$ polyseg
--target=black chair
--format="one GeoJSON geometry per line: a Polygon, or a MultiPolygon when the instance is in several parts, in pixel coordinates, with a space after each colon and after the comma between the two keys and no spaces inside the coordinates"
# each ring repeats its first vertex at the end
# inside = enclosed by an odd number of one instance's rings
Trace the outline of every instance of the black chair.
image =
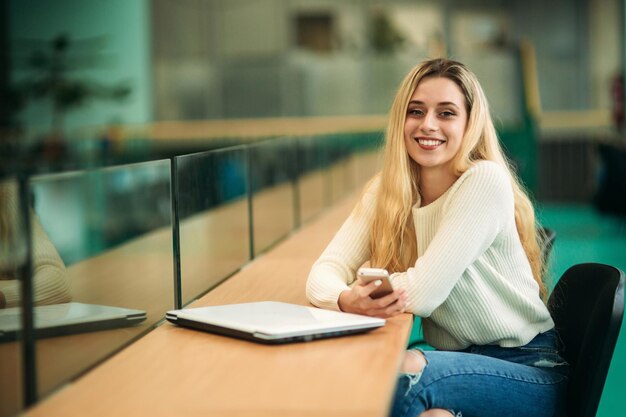
{"type": "Polygon", "coordinates": [[[548,305],[564,347],[560,355],[572,366],[567,396],[567,412],[569,417],[592,417],[596,415],[602,392],[621,325],[624,311],[624,287],[625,277],[624,272],[611,266],[593,263],[574,265],[565,272],[555,287],[548,301],[548,305]]]}

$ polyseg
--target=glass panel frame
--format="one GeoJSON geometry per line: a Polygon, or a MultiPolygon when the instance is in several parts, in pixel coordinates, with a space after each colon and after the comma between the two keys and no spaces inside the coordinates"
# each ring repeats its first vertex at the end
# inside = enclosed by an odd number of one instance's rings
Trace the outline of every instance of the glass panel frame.
{"type": "Polygon", "coordinates": [[[173,159],[173,176],[175,185],[176,223],[178,227],[181,293],[181,304],[186,305],[221,282],[250,260],[252,256],[251,245],[250,209],[248,163],[248,154],[246,146],[238,146],[223,149],[179,156],[173,159]]]}

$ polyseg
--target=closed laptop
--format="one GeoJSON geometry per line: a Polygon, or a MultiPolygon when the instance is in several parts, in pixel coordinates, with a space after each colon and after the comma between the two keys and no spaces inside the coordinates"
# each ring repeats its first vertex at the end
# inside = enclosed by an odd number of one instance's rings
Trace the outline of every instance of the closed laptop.
{"type": "Polygon", "coordinates": [[[312,307],[272,301],[257,302],[204,307],[167,311],[166,320],[181,326],[268,344],[276,344],[303,341],[307,341],[364,332],[383,326],[386,323],[384,319],[327,310],[312,307]]]}

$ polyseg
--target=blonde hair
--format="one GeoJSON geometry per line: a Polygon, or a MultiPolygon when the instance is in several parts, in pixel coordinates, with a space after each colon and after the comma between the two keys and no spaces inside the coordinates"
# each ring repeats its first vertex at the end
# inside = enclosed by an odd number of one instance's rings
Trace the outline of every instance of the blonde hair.
{"type": "Polygon", "coordinates": [[[404,127],[409,101],[420,81],[427,77],[444,77],[456,83],[464,94],[468,120],[461,146],[452,163],[455,175],[460,176],[477,162],[483,160],[492,161],[503,167],[509,175],[514,195],[516,227],[535,279],[539,286],[541,298],[546,301],[547,291],[543,278],[545,271],[545,261],[542,254],[543,237],[538,232],[533,205],[511,167],[501,148],[490,114],[487,100],[476,76],[461,63],[446,59],[434,59],[423,62],[412,69],[402,81],[391,107],[385,141],[381,179],[374,219],[371,228],[370,249],[372,266],[384,268],[394,272],[405,271],[417,260],[417,246],[411,210],[417,200],[419,167],[408,155],[404,140],[404,127]]]}

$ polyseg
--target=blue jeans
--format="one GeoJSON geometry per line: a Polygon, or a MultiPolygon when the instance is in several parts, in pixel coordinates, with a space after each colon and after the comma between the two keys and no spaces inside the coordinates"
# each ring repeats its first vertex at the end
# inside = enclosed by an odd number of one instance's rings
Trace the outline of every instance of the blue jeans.
{"type": "Polygon", "coordinates": [[[416,417],[426,410],[437,408],[449,410],[454,416],[471,417],[546,417],[561,416],[565,414],[565,399],[569,366],[558,354],[559,343],[558,336],[553,329],[537,336],[525,346],[514,348],[504,348],[497,346],[472,346],[461,351],[423,351],[427,363],[420,374],[401,374],[398,380],[391,417],[416,417]]]}

